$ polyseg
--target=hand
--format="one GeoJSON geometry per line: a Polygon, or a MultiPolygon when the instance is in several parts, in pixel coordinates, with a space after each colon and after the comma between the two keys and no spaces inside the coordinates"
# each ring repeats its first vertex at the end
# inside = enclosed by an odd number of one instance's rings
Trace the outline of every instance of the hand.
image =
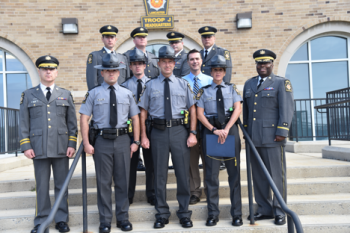
{"type": "Polygon", "coordinates": [[[286,138],[285,137],[277,135],[276,136],[274,141],[277,142],[282,141],[286,138]]]}
{"type": "Polygon", "coordinates": [[[71,158],[74,154],[75,153],[75,149],[71,147],[68,147],[67,150],[67,155],[66,153],[67,157],[71,158]]]}
{"type": "Polygon", "coordinates": [[[141,137],[141,146],[146,149],[149,149],[150,147],[150,142],[148,138],[146,137],[141,137]]]}
{"type": "Polygon", "coordinates": [[[137,151],[139,147],[137,144],[133,143],[130,145],[130,158],[132,158],[133,153],[137,151]]]}
{"type": "Polygon", "coordinates": [[[225,141],[226,139],[229,134],[229,129],[225,129],[227,128],[223,129],[223,133],[225,136],[225,141]]]}
{"type": "Polygon", "coordinates": [[[86,144],[88,145],[84,145],[84,151],[89,154],[94,154],[94,147],[90,144],[86,144]]]}
{"type": "Polygon", "coordinates": [[[223,144],[225,143],[225,140],[227,136],[225,136],[225,134],[224,130],[218,130],[218,129],[214,131],[214,134],[218,136],[219,136],[218,139],[218,143],[223,144]]]}
{"type": "Polygon", "coordinates": [[[187,145],[188,147],[192,147],[196,145],[197,144],[197,140],[196,135],[195,135],[191,133],[190,134],[187,140],[187,145]]]}
{"type": "Polygon", "coordinates": [[[24,151],[24,155],[29,159],[31,159],[35,157],[35,154],[33,149],[29,149],[24,151]]]}

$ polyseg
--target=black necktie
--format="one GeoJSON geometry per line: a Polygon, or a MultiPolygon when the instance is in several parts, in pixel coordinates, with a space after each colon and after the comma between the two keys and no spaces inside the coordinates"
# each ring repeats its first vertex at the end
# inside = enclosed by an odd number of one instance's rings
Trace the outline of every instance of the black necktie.
{"type": "Polygon", "coordinates": [[[208,50],[205,50],[205,52],[204,61],[206,59],[208,54],[208,50]]]}
{"type": "Polygon", "coordinates": [[[139,101],[140,95],[142,91],[142,83],[141,85],[142,81],[143,80],[139,79],[136,81],[138,82],[137,89],[137,101],[139,101]]]}
{"type": "Polygon", "coordinates": [[[165,78],[164,81],[164,96],[165,114],[165,119],[168,121],[172,119],[171,101],[170,95],[169,78],[165,78]]]}
{"type": "Polygon", "coordinates": [[[221,125],[223,125],[225,122],[225,111],[223,97],[221,87],[223,86],[219,85],[217,87],[218,89],[216,93],[217,110],[218,116],[218,120],[221,125]]]}
{"type": "Polygon", "coordinates": [[[259,88],[264,81],[265,80],[261,78],[259,81],[259,83],[257,87],[258,90],[259,88]]]}
{"type": "Polygon", "coordinates": [[[117,124],[117,106],[116,95],[114,90],[115,90],[114,86],[111,86],[109,87],[110,91],[110,119],[109,123],[113,129],[117,124]]]}
{"type": "Polygon", "coordinates": [[[46,98],[48,102],[49,101],[51,96],[51,91],[50,93],[51,88],[49,87],[45,88],[48,90],[46,94],[46,98]]]}

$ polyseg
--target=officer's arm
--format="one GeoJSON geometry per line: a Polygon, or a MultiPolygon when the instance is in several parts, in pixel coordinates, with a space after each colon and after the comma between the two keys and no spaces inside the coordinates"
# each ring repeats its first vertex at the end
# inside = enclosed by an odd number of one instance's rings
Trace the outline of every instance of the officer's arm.
{"type": "Polygon", "coordinates": [[[96,64],[97,66],[97,57],[92,54],[94,53],[90,53],[87,60],[86,75],[86,80],[88,88],[88,90],[90,90],[94,87],[98,85],[97,75],[97,71],[94,67],[96,64]]]}
{"type": "Polygon", "coordinates": [[[229,60],[226,59],[226,66],[229,68],[226,68],[226,74],[224,78],[224,81],[229,83],[231,82],[232,68],[232,63],[230,53],[227,51],[225,51],[226,55],[225,53],[225,59],[227,55],[229,58],[229,60]]]}
{"type": "Polygon", "coordinates": [[[294,99],[293,95],[292,88],[290,81],[286,79],[286,80],[280,82],[279,90],[278,93],[279,115],[279,119],[276,132],[276,135],[284,137],[288,137],[289,128],[293,117],[294,109],[294,99]]]}
{"type": "Polygon", "coordinates": [[[225,128],[225,129],[229,130],[237,120],[239,117],[242,111],[241,103],[242,102],[238,101],[234,103],[234,110],[232,115],[230,119],[225,128]]]}
{"type": "Polygon", "coordinates": [[[141,134],[141,138],[147,138],[146,129],[145,121],[146,121],[148,113],[148,111],[142,108],[140,108],[141,113],[140,114],[140,124],[141,134]]]}
{"type": "Polygon", "coordinates": [[[77,120],[76,115],[75,106],[72,95],[70,94],[68,99],[69,105],[67,112],[67,116],[66,118],[69,136],[68,148],[69,147],[70,147],[74,148],[74,150],[76,149],[77,139],[77,120]]]}
{"type": "Polygon", "coordinates": [[[248,108],[248,104],[245,98],[246,89],[247,81],[244,86],[243,93],[243,122],[244,128],[247,128],[248,126],[248,112],[249,114],[248,108]]]}
{"type": "Polygon", "coordinates": [[[137,114],[131,117],[133,126],[133,136],[135,141],[139,141],[140,139],[140,121],[139,114],[137,114]]]}
{"type": "MultiPolygon", "coordinates": [[[[22,99],[20,105],[20,112],[19,131],[20,147],[22,152],[24,152],[27,150],[32,149],[30,141],[29,132],[30,134],[30,117],[28,107],[28,101],[26,96],[22,92],[22,99]]],[[[36,155],[32,156],[35,157],[35,156],[36,155]]]]}
{"type": "Polygon", "coordinates": [[[89,143],[89,123],[90,116],[89,116],[82,114],[81,113],[80,120],[80,126],[82,138],[83,139],[84,151],[89,154],[94,154],[94,150],[93,146],[89,143]]]}
{"type": "Polygon", "coordinates": [[[196,130],[197,122],[197,118],[196,109],[195,105],[192,105],[189,109],[191,120],[190,125],[190,129],[191,131],[196,130]]]}
{"type": "Polygon", "coordinates": [[[212,130],[214,126],[210,124],[210,123],[206,117],[204,115],[204,108],[197,106],[197,117],[200,122],[208,129],[211,131],[212,130]]]}

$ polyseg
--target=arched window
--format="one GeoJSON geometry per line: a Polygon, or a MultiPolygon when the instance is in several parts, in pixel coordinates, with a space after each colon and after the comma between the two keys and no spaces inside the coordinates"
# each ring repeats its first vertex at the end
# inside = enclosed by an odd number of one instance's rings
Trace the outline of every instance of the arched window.
{"type": "Polygon", "coordinates": [[[23,91],[33,86],[29,75],[26,69],[22,63],[12,54],[5,50],[0,48],[0,106],[5,107],[19,109],[21,94],[23,91]]]}

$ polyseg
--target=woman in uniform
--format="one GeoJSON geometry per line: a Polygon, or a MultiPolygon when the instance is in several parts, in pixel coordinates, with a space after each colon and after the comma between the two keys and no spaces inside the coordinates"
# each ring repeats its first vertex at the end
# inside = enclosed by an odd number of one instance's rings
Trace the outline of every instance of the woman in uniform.
{"type": "Polygon", "coordinates": [[[221,157],[212,157],[207,155],[206,148],[207,143],[206,134],[214,134],[218,136],[218,143],[224,144],[228,135],[235,135],[235,149],[234,153],[235,157],[229,158],[225,158],[225,162],[227,170],[230,191],[232,226],[240,226],[243,224],[242,217],[241,189],[240,180],[240,153],[241,147],[240,138],[237,125],[235,123],[241,113],[241,105],[242,99],[235,85],[230,83],[225,83],[223,79],[226,73],[226,59],[221,55],[216,55],[211,60],[211,76],[214,78],[212,84],[202,87],[197,95],[197,115],[199,120],[205,127],[203,131],[203,148],[205,156],[205,163],[206,169],[205,180],[207,187],[207,198],[208,218],[206,224],[208,226],[215,226],[219,220],[219,172],[221,157]]]}

